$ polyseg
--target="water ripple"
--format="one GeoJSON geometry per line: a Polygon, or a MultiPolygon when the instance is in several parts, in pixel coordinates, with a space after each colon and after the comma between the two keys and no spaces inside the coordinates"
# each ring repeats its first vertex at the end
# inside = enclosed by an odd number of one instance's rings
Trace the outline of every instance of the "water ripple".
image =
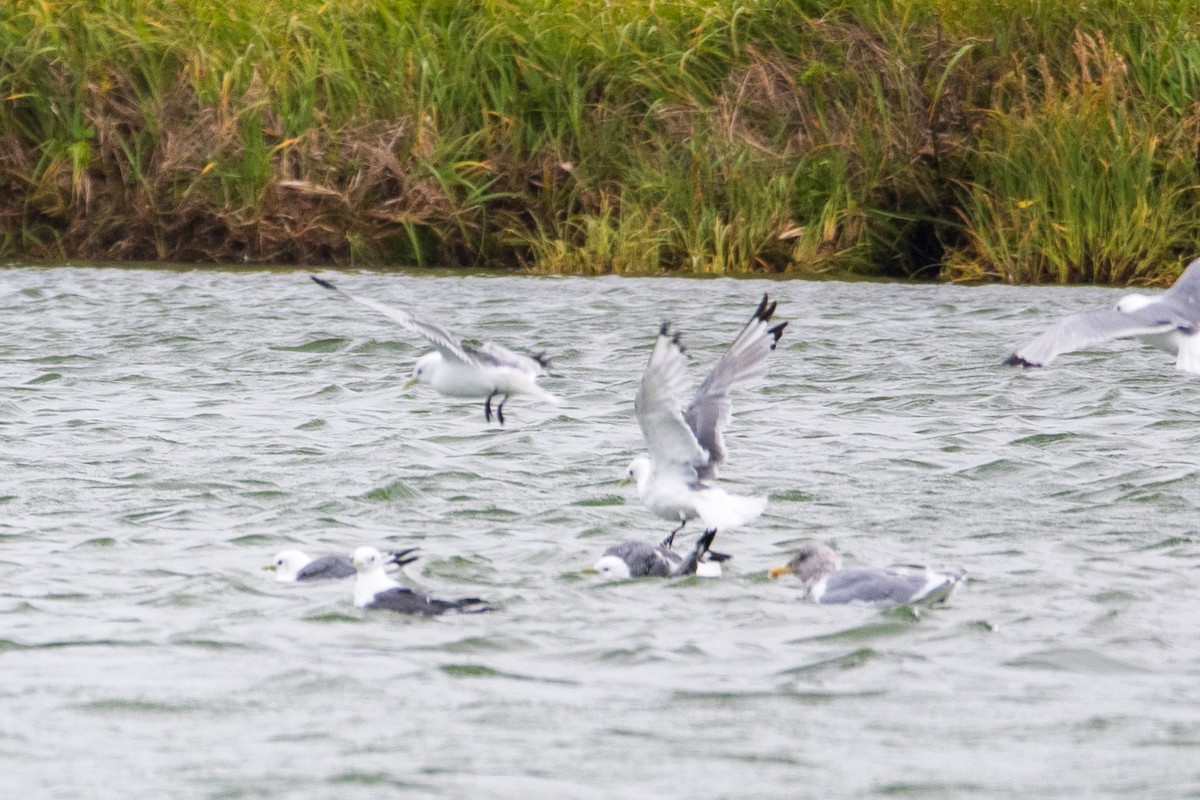
{"type": "Polygon", "coordinates": [[[1179,793],[1200,779],[1181,752],[1195,748],[1200,655],[1195,629],[1200,431],[1196,380],[1173,372],[1166,357],[1130,341],[1064,357],[1048,370],[1011,370],[999,362],[1052,318],[1113,301],[1112,290],[713,280],[346,274],[344,284],[472,335],[550,354],[558,408],[514,397],[505,429],[484,422],[481,405],[401,388],[423,346],[402,328],[314,288],[303,273],[31,268],[4,271],[1,427],[6,469],[0,475],[0,659],[5,671],[0,765],[20,796],[373,797],[394,787],[427,796],[551,797],[795,795],[802,784],[835,796],[1114,796],[1179,793]],[[609,543],[667,533],[616,481],[642,446],[631,403],[658,324],[669,319],[684,336],[697,382],[766,290],[790,324],[761,387],[737,394],[724,479],[729,490],[770,495],[768,511],[754,526],[718,535],[718,549],[734,554],[724,579],[598,585],[580,573],[609,543]],[[432,593],[487,596],[497,613],[411,620],[355,611],[348,584],[281,586],[259,569],[277,549],[343,552],[360,543],[422,548],[409,580],[432,593]],[[808,606],[798,582],[764,576],[809,537],[830,542],[851,565],[925,562],[969,569],[970,580],[949,608],[925,613],[808,606]]]}

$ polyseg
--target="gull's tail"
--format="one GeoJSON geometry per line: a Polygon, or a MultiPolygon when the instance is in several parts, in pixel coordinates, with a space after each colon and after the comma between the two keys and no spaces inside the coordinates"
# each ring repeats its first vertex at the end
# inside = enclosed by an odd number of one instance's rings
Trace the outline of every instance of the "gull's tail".
{"type": "Polygon", "coordinates": [[[966,571],[961,571],[949,573],[935,573],[930,570],[930,579],[926,586],[913,598],[912,602],[930,606],[945,603],[949,600],[959,586],[966,581],[966,571]]]}
{"type": "Polygon", "coordinates": [[[536,378],[529,376],[522,376],[523,378],[517,387],[518,391],[517,393],[529,395],[550,403],[557,405],[563,401],[560,398],[542,387],[536,383],[536,378]]]}
{"type": "Polygon", "coordinates": [[[711,487],[692,493],[693,505],[707,528],[726,530],[742,526],[757,519],[765,509],[767,501],[766,497],[756,497],[732,495],[717,487],[711,487]]]}

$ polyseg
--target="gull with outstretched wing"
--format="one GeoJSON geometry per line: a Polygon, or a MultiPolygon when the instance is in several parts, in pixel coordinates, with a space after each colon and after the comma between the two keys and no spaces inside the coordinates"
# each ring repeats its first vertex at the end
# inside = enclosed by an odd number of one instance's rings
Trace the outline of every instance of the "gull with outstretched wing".
{"type": "Polygon", "coordinates": [[[531,395],[552,403],[559,403],[558,398],[537,384],[549,363],[544,354],[525,355],[491,342],[474,347],[466,345],[438,325],[418,319],[406,312],[369,298],[345,292],[329,281],[310,275],[318,285],[337,292],[392,319],[406,329],[425,338],[436,349],[416,359],[408,386],[417,383],[429,386],[441,394],[454,397],[484,399],[485,420],[492,421],[492,399],[500,398],[495,410],[496,421],[504,425],[503,406],[510,396],[520,394],[531,395]]]}
{"type": "Polygon", "coordinates": [[[715,485],[718,468],[727,458],[722,430],[731,419],[730,391],[738,385],[763,374],[767,354],[774,350],[788,322],[771,323],[777,305],[765,294],[752,317],[712,369],[686,407],[682,406],[687,359],[677,334],[672,333],[668,324],[662,325],[635,397],[635,411],[649,454],[634,458],[627,469],[625,482],[636,481],[640,500],[658,516],[679,524],[672,534],[683,528],[688,520],[699,516],[707,528],[728,529],[743,525],[757,518],[765,508],[766,498],[732,495],[715,485]]]}
{"type": "Polygon", "coordinates": [[[1171,287],[1161,294],[1150,296],[1136,293],[1123,296],[1113,309],[1094,310],[1066,317],[1014,352],[1004,363],[1015,366],[1038,367],[1048,365],[1057,355],[1090,347],[1113,339],[1135,337],[1174,356],[1177,370],[1200,375],[1200,259],[1195,259],[1171,287]]]}

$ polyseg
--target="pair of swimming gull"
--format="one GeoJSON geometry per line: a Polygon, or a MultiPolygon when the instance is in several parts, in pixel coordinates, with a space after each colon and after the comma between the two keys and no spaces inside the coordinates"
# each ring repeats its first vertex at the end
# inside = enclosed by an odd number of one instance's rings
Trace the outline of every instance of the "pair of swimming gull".
{"type": "MultiPolygon", "coordinates": [[[[787,564],[770,568],[767,575],[773,579],[789,573],[796,576],[804,586],[806,599],[821,604],[935,605],[945,603],[965,580],[965,571],[935,571],[927,568],[891,567],[877,569],[843,568],[841,558],[830,547],[810,541],[787,564]]],[[[676,577],[693,574],[703,577],[718,577],[721,573],[720,564],[730,557],[709,549],[716,531],[708,528],[686,558],[667,548],[665,543],[656,546],[634,541],[610,547],[590,571],[611,580],[639,577],[676,577]]]]}
{"type": "Polygon", "coordinates": [[[400,613],[434,616],[450,611],[473,613],[490,610],[488,602],[479,598],[440,599],[401,585],[387,574],[386,569],[390,566],[402,567],[417,560],[414,548],[383,553],[373,547],[360,546],[350,556],[329,555],[311,559],[300,550],[286,550],[276,554],[272,562],[262,568],[274,572],[278,582],[312,582],[343,579],[352,575],[356,577],[353,595],[355,607],[388,610],[400,613]]]}

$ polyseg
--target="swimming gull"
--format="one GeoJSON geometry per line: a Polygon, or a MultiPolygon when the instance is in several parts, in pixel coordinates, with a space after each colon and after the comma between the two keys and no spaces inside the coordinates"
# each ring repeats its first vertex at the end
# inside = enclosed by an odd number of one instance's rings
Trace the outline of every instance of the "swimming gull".
{"type": "Polygon", "coordinates": [[[821,604],[867,603],[884,604],[913,604],[932,605],[946,602],[965,579],[965,572],[939,572],[931,570],[893,567],[882,569],[842,569],[841,559],[831,548],[818,543],[810,543],[805,545],[787,565],[770,569],[768,575],[773,578],[791,572],[804,582],[806,599],[821,604]]]}
{"type": "Polygon", "coordinates": [[[1193,374],[1200,373],[1200,260],[1193,260],[1172,286],[1163,293],[1153,296],[1136,293],[1126,295],[1119,299],[1115,308],[1091,311],[1069,316],[1014,352],[1005,363],[1030,367],[1045,366],[1060,354],[1086,348],[1112,339],[1135,337],[1176,357],[1176,369],[1193,374]]]}
{"type": "Polygon", "coordinates": [[[560,399],[537,384],[537,379],[545,374],[549,362],[543,352],[532,356],[517,353],[495,343],[487,342],[476,347],[466,345],[440,326],[417,319],[405,311],[388,306],[372,299],[347,293],[332,283],[315,276],[310,276],[318,285],[340,293],[352,300],[379,312],[429,341],[436,350],[418,358],[406,387],[418,383],[429,386],[441,394],[453,397],[485,399],[485,419],[490,422],[492,417],[492,399],[500,398],[495,410],[497,422],[504,424],[503,406],[511,395],[522,394],[532,395],[548,402],[558,403],[560,399]]]}
{"type": "Polygon", "coordinates": [[[376,548],[363,546],[354,550],[352,561],[357,571],[354,589],[354,603],[356,607],[371,609],[383,609],[407,614],[438,615],[454,609],[468,614],[491,610],[486,601],[476,598],[464,598],[456,600],[442,600],[402,586],[387,575],[384,570],[386,559],[376,548]]]}
{"type": "MultiPolygon", "coordinates": [[[[274,572],[276,582],[302,582],[348,578],[356,574],[356,570],[349,556],[339,555],[328,555],[313,559],[300,550],[285,550],[276,554],[270,564],[266,565],[261,569],[274,572]]],[[[416,556],[409,556],[418,548],[410,548],[388,553],[383,556],[385,565],[395,564],[401,566],[416,561],[416,556]]]]}
{"type": "Polygon", "coordinates": [[[618,580],[642,577],[675,577],[694,574],[704,577],[719,577],[722,573],[721,562],[728,560],[730,556],[709,549],[717,531],[709,528],[701,535],[692,551],[685,557],[670,549],[665,544],[655,545],[640,541],[628,541],[607,548],[597,562],[586,572],[598,574],[604,580],[618,580]]]}
{"type": "Polygon", "coordinates": [[[689,519],[699,516],[708,528],[727,529],[743,525],[757,518],[765,508],[767,498],[731,495],[713,484],[719,467],[727,457],[721,429],[730,422],[732,405],[729,394],[732,387],[763,374],[766,355],[775,348],[788,322],[770,325],[776,306],[765,293],[754,314],[696,391],[686,408],[680,408],[687,360],[678,335],[672,333],[667,322],[662,325],[640,383],[634,409],[649,453],[632,459],[622,482],[636,481],[640,500],[658,516],[679,524],[667,538],[667,544],[689,519]]]}

